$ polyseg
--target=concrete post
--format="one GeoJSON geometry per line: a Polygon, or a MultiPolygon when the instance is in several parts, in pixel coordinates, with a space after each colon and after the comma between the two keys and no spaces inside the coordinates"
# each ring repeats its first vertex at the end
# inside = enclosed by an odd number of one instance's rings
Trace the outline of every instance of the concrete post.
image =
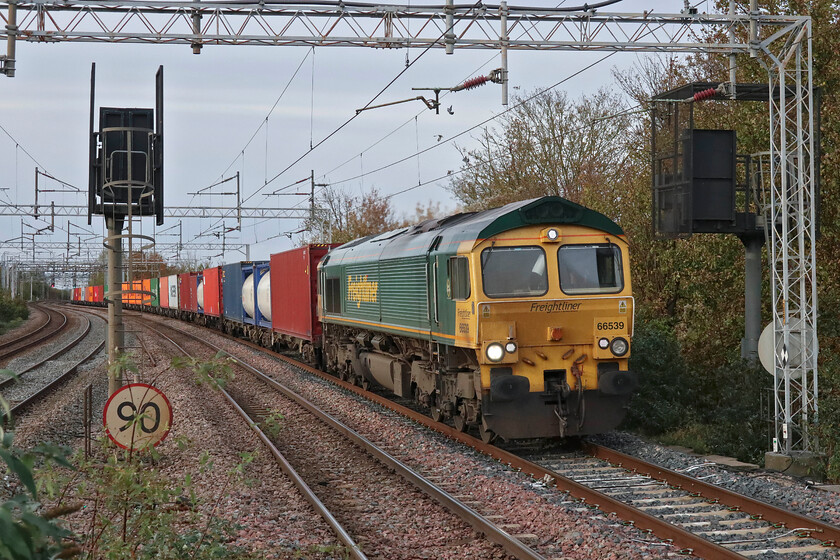
{"type": "MultiPolygon", "coordinates": [[[[108,266],[107,273],[109,293],[115,293],[122,289],[122,239],[118,237],[122,234],[124,216],[106,216],[106,224],[108,232],[108,266]]],[[[107,338],[109,365],[113,363],[124,348],[124,331],[122,321],[122,295],[110,295],[108,303],[108,325],[107,338]]],[[[108,383],[108,391],[110,396],[123,385],[121,375],[113,377],[109,374],[108,383]]]]}

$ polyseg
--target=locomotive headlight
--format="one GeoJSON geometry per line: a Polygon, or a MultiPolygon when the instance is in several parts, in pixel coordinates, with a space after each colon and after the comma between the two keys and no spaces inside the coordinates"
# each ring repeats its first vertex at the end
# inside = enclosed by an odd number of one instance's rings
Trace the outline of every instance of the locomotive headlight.
{"type": "Polygon", "coordinates": [[[498,362],[502,360],[505,352],[505,348],[500,343],[496,342],[488,345],[485,351],[487,359],[493,362],[498,362]]]}
{"type": "Polygon", "coordinates": [[[609,346],[609,340],[606,338],[603,338],[599,339],[598,344],[599,348],[603,349],[607,349],[609,346]]]}
{"type": "Polygon", "coordinates": [[[559,229],[554,227],[544,228],[540,233],[540,238],[541,242],[546,243],[556,243],[560,242],[561,238],[561,233],[559,229]]]}
{"type": "Polygon", "coordinates": [[[615,356],[620,357],[626,354],[629,349],[629,344],[624,338],[618,337],[611,342],[610,347],[611,351],[615,356]]]}
{"type": "Polygon", "coordinates": [[[506,352],[511,354],[517,351],[517,346],[515,342],[511,341],[508,341],[505,346],[505,350],[506,352]]]}

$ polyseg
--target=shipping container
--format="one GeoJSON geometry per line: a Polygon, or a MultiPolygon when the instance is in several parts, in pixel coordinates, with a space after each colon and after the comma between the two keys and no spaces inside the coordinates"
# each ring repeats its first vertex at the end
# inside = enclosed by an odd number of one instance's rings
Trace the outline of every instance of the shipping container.
{"type": "Polygon", "coordinates": [[[160,303],[160,284],[158,278],[151,278],[149,281],[150,287],[150,291],[155,295],[151,297],[151,301],[146,304],[152,307],[159,307],[160,303]]]}
{"type": "Polygon", "coordinates": [[[270,262],[266,261],[254,265],[253,284],[255,303],[253,311],[254,324],[268,328],[271,328],[271,294],[270,271],[270,262]]]}
{"type": "Polygon", "coordinates": [[[143,279],[141,282],[141,288],[144,293],[140,295],[139,301],[142,306],[150,306],[153,296],[149,295],[149,292],[151,292],[151,279],[143,279]]]}
{"type": "Polygon", "coordinates": [[[179,275],[172,274],[174,275],[169,275],[167,283],[169,292],[168,301],[168,308],[171,309],[176,310],[180,309],[179,301],[180,295],[180,279],[179,275]]]}
{"type": "Polygon", "coordinates": [[[197,289],[198,273],[194,272],[183,273],[178,275],[179,281],[179,309],[182,311],[197,312],[197,289]]]}
{"type": "Polygon", "coordinates": [[[169,276],[163,276],[159,278],[159,306],[162,308],[169,308],[169,276]]]}
{"type": "Polygon", "coordinates": [[[194,311],[203,315],[205,302],[204,301],[204,288],[203,271],[196,273],[195,285],[196,285],[195,307],[194,311]]]}
{"type": "Polygon", "coordinates": [[[202,306],[205,314],[209,316],[213,316],[217,317],[221,316],[223,308],[223,284],[222,280],[223,276],[223,270],[221,266],[217,266],[203,270],[203,297],[202,306]]]}
{"type": "Polygon", "coordinates": [[[130,288],[131,293],[128,294],[129,299],[129,303],[133,305],[141,305],[146,296],[141,293],[144,289],[144,284],[142,280],[135,280],[130,283],[130,288]]]}
{"type": "Polygon", "coordinates": [[[71,301],[80,301],[80,294],[81,288],[73,288],[72,290],[71,301]]]}
{"type": "Polygon", "coordinates": [[[228,264],[223,266],[222,290],[223,304],[223,314],[226,319],[240,323],[244,322],[244,310],[242,304],[242,288],[244,280],[252,273],[253,263],[249,261],[244,261],[228,264]]]}
{"type": "Polygon", "coordinates": [[[98,286],[94,286],[94,297],[93,301],[97,303],[102,303],[104,300],[104,286],[100,285],[98,286]]]}
{"type": "Polygon", "coordinates": [[[321,326],[316,314],[317,296],[317,268],[320,261],[334,245],[310,245],[288,251],[271,255],[271,321],[273,330],[284,334],[311,341],[321,335],[321,326]]]}

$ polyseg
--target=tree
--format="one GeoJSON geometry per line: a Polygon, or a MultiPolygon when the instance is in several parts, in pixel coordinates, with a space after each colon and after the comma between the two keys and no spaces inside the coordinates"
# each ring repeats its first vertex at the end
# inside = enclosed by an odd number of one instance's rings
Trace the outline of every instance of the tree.
{"type": "Polygon", "coordinates": [[[458,148],[464,160],[460,173],[449,184],[450,191],[469,211],[496,207],[514,201],[548,195],[557,195],[602,211],[618,219],[622,191],[619,187],[627,171],[627,149],[629,122],[621,96],[606,90],[601,90],[572,102],[564,92],[549,91],[516,100],[512,111],[504,116],[496,128],[485,128],[479,137],[480,147],[475,149],[458,148]]]}
{"type": "Polygon", "coordinates": [[[390,197],[382,196],[376,187],[360,195],[354,196],[333,186],[328,186],[318,195],[317,204],[326,215],[317,216],[315,220],[307,219],[304,224],[304,233],[301,239],[302,243],[345,243],[354,239],[382,233],[437,217],[441,214],[441,205],[430,200],[428,206],[416,204],[414,216],[399,217],[392,206],[390,197]]]}

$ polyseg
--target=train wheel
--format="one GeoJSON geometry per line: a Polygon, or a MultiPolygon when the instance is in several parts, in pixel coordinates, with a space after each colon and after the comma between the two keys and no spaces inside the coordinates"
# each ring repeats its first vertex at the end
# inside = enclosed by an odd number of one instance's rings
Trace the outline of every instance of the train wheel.
{"type": "Polygon", "coordinates": [[[443,413],[441,409],[436,407],[433,407],[431,411],[431,416],[434,421],[438,422],[442,421],[443,417],[443,413]]]}
{"type": "Polygon", "coordinates": [[[467,422],[465,417],[461,414],[453,415],[453,419],[454,427],[460,432],[465,432],[467,428],[467,422]]]}

